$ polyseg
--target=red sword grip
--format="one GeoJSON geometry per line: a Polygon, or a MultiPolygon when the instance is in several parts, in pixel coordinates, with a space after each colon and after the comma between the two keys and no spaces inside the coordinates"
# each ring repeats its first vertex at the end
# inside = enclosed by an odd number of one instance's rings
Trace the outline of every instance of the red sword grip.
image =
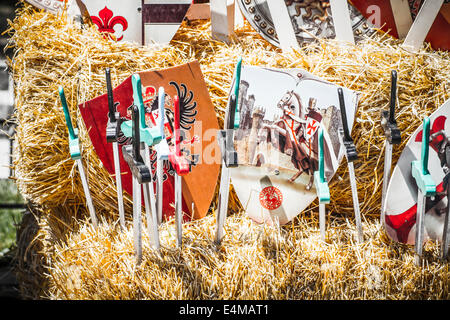
{"type": "Polygon", "coordinates": [[[181,154],[180,143],[181,145],[180,126],[180,105],[178,96],[174,96],[173,100],[174,104],[174,150],[171,151],[169,155],[169,160],[176,171],[178,175],[185,175],[189,173],[190,167],[188,162],[181,154]]]}

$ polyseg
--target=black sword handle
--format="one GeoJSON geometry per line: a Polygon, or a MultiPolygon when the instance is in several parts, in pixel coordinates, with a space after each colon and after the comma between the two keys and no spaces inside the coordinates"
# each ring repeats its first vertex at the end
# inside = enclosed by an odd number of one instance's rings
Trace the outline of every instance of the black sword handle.
{"type": "Polygon", "coordinates": [[[395,115],[395,108],[397,96],[397,71],[392,69],[391,74],[391,86],[390,105],[389,122],[392,124],[396,124],[395,115]]]}
{"type": "Polygon", "coordinates": [[[343,89],[339,87],[337,90],[338,94],[342,123],[342,138],[344,146],[346,150],[346,157],[348,162],[352,162],[358,158],[358,155],[353,140],[350,135],[348,125],[346,113],[346,109],[345,105],[343,89]]]}
{"type": "Polygon", "coordinates": [[[141,146],[140,135],[140,123],[139,110],[138,106],[134,105],[133,104],[132,113],[132,141],[133,151],[132,155],[134,160],[137,162],[143,162],[143,160],[140,153],[141,146]]]}
{"type": "Polygon", "coordinates": [[[109,111],[109,118],[111,122],[115,122],[116,118],[115,120],[114,100],[112,86],[111,81],[110,68],[106,68],[105,72],[106,78],[107,92],[109,111]]]}
{"type": "Polygon", "coordinates": [[[107,142],[117,142],[117,138],[120,132],[120,124],[121,126],[120,116],[119,112],[116,112],[114,104],[114,99],[110,73],[110,68],[106,68],[105,71],[107,90],[108,105],[109,109],[108,117],[108,121],[106,129],[106,136],[107,142]]]}
{"type": "Polygon", "coordinates": [[[137,179],[140,184],[152,182],[152,176],[149,168],[145,164],[140,153],[141,146],[140,137],[140,129],[139,108],[135,105],[133,105],[132,116],[132,140],[133,140],[131,145],[123,145],[122,150],[123,157],[129,166],[133,176],[137,179]]]}
{"type": "Polygon", "coordinates": [[[394,144],[401,144],[401,133],[397,125],[395,117],[395,109],[397,98],[397,71],[392,69],[391,74],[391,85],[390,106],[389,111],[382,110],[381,115],[381,125],[384,131],[385,136],[389,143],[394,144]]]}
{"type": "Polygon", "coordinates": [[[354,142],[353,141],[349,133],[347,117],[343,91],[342,88],[338,88],[337,91],[339,100],[342,123],[344,134],[344,141],[354,142]]]}

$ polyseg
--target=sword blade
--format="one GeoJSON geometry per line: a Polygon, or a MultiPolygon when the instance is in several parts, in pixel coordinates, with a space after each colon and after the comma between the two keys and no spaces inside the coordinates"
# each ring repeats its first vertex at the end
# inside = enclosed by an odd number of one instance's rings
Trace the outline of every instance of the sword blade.
{"type": "Polygon", "coordinates": [[[164,160],[158,158],[157,163],[157,209],[158,215],[157,213],[158,220],[158,224],[161,224],[162,220],[163,199],[163,172],[164,160]]]}
{"type": "Polygon", "coordinates": [[[380,217],[381,223],[383,226],[385,222],[385,212],[387,189],[389,184],[391,168],[392,160],[392,154],[393,146],[386,139],[385,144],[385,155],[384,166],[383,183],[382,192],[381,213],[380,217]]]}
{"type": "Polygon", "coordinates": [[[449,246],[450,234],[450,224],[449,226],[450,220],[450,184],[448,184],[447,187],[447,208],[445,216],[442,240],[441,253],[441,258],[442,260],[446,260],[448,255],[449,246]]]}
{"type": "Polygon", "coordinates": [[[425,208],[426,198],[420,189],[418,189],[417,208],[416,219],[416,223],[415,246],[415,261],[416,265],[420,266],[421,264],[423,248],[424,234],[424,222],[425,208]]]}
{"type": "Polygon", "coordinates": [[[224,225],[227,214],[228,203],[229,195],[230,173],[230,169],[226,167],[226,166],[223,162],[222,164],[221,177],[219,194],[218,205],[218,211],[216,219],[216,236],[215,241],[217,244],[221,242],[223,237],[224,225]]]}
{"type": "Polygon", "coordinates": [[[124,211],[123,194],[121,178],[120,169],[119,152],[118,147],[118,143],[116,142],[112,142],[113,150],[114,164],[116,180],[117,194],[118,202],[119,218],[122,229],[125,229],[125,216],[124,211]]]}
{"type": "Polygon", "coordinates": [[[81,158],[77,160],[75,160],[79,171],[86,200],[86,204],[87,204],[91,220],[95,228],[97,228],[98,222],[97,224],[97,219],[95,209],[93,205],[88,184],[81,158]]]}
{"type": "MultiPolygon", "coordinates": [[[[148,183],[143,184],[144,190],[145,208],[146,212],[147,224],[147,229],[152,241],[154,247],[159,251],[160,245],[159,234],[158,223],[157,219],[156,202],[153,183],[153,179],[148,183]]],[[[146,166],[150,169],[150,173],[153,178],[150,156],[150,149],[148,145],[145,145],[144,152],[144,159],[146,166]]]]}
{"type": "Polygon", "coordinates": [[[348,162],[348,166],[350,181],[352,192],[353,201],[355,216],[356,223],[358,235],[358,241],[360,244],[363,240],[363,235],[361,219],[359,203],[355,174],[353,162],[348,162]]]}
{"type": "Polygon", "coordinates": [[[319,223],[321,238],[324,242],[325,241],[326,229],[326,206],[324,203],[320,203],[319,206],[319,223]]]}
{"type": "Polygon", "coordinates": [[[177,246],[181,248],[182,242],[182,183],[181,178],[182,177],[177,174],[175,174],[175,216],[176,222],[177,242],[177,246]]]}
{"type": "Polygon", "coordinates": [[[133,177],[133,225],[134,247],[134,253],[136,258],[137,264],[140,264],[142,257],[142,246],[141,223],[141,186],[138,181],[137,178],[133,177]]]}

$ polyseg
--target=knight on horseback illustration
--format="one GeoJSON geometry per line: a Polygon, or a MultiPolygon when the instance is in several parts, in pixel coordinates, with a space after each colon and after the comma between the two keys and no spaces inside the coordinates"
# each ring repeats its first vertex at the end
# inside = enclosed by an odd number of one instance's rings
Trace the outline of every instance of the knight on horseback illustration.
{"type": "MultiPolygon", "coordinates": [[[[263,128],[271,129],[275,130],[278,140],[276,144],[281,152],[291,156],[291,162],[298,171],[289,179],[289,182],[294,183],[296,179],[305,173],[309,176],[309,182],[305,189],[310,190],[313,184],[314,171],[318,170],[318,128],[321,126],[322,116],[316,107],[317,99],[310,97],[308,107],[304,107],[298,94],[294,90],[289,90],[281,99],[277,106],[282,112],[282,116],[272,124],[264,124],[263,128]]],[[[330,155],[328,150],[328,146],[325,146],[325,163],[331,163],[330,155]]],[[[267,141],[273,141],[272,130],[269,130],[267,141]]]]}

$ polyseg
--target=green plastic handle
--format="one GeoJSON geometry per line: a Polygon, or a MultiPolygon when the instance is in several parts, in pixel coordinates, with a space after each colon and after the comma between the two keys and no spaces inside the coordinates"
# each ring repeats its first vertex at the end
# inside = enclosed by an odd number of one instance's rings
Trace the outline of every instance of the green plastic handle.
{"type": "Polygon", "coordinates": [[[422,140],[421,159],[422,169],[421,167],[423,175],[429,174],[428,166],[429,152],[429,147],[430,127],[430,118],[426,117],[423,122],[422,140]]]}
{"type": "Polygon", "coordinates": [[[70,116],[69,110],[68,109],[67,102],[65,97],[64,90],[62,86],[59,86],[59,94],[64,113],[65,118],[67,127],[68,128],[69,134],[70,139],[74,139],[76,138],[76,134],[75,134],[70,116]]]}
{"type": "Polygon", "coordinates": [[[319,127],[318,135],[319,141],[318,140],[319,150],[319,160],[318,158],[319,166],[318,171],[314,171],[314,182],[319,200],[320,203],[330,203],[330,193],[328,184],[325,178],[324,167],[324,157],[323,142],[324,140],[323,135],[323,131],[322,127],[319,127]]]}
{"type": "Polygon", "coordinates": [[[81,158],[81,153],[79,140],[78,135],[78,130],[73,128],[73,127],[66,100],[63,88],[60,85],[59,90],[59,94],[64,113],[65,118],[67,127],[69,132],[69,148],[70,154],[72,159],[76,160],[81,158]]]}
{"type": "Polygon", "coordinates": [[[134,104],[138,106],[140,123],[140,128],[143,129],[147,128],[147,125],[145,119],[145,107],[143,102],[142,93],[142,86],[140,77],[138,74],[134,74],[133,73],[132,78],[133,96],[134,104]]]}
{"type": "Polygon", "coordinates": [[[236,99],[236,108],[234,120],[234,129],[238,129],[239,127],[240,119],[239,102],[239,90],[241,75],[242,61],[242,57],[240,57],[237,62],[235,74],[236,74],[235,81],[234,92],[236,99]]]}
{"type": "Polygon", "coordinates": [[[325,182],[324,165],[324,159],[323,140],[323,130],[320,126],[318,133],[319,141],[319,155],[318,153],[319,159],[319,166],[320,182],[325,182]]]}
{"type": "MultiPolygon", "coordinates": [[[[142,87],[141,80],[139,74],[133,74],[132,79],[133,97],[134,103],[138,108],[139,112],[140,130],[140,140],[150,146],[155,145],[162,141],[162,136],[160,131],[158,127],[149,128],[146,123],[145,116],[145,108],[142,95],[142,87]]],[[[126,137],[132,137],[132,121],[128,120],[121,123],[121,129],[123,133],[126,137]]]]}
{"type": "Polygon", "coordinates": [[[432,196],[436,194],[436,184],[432,178],[429,172],[428,168],[429,148],[430,126],[430,120],[427,116],[423,122],[422,138],[421,153],[421,160],[412,161],[411,166],[411,171],[412,175],[415,180],[418,187],[422,192],[424,196],[432,196]]]}

